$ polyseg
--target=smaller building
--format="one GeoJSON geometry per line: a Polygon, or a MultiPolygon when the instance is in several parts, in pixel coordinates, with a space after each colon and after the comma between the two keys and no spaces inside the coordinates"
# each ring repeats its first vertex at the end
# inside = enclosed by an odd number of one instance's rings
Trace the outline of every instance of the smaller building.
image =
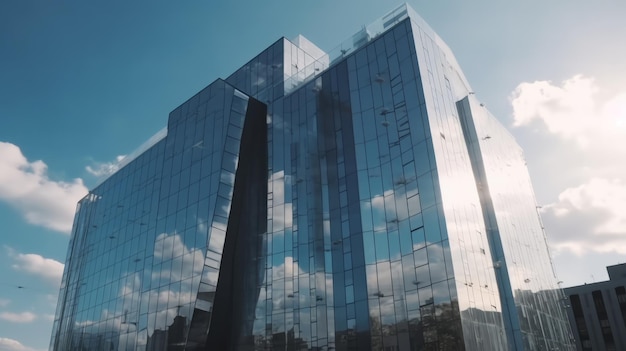
{"type": "Polygon", "coordinates": [[[582,285],[563,289],[569,300],[568,316],[573,332],[578,350],[626,350],[626,263],[607,267],[609,277],[608,281],[582,285]]]}

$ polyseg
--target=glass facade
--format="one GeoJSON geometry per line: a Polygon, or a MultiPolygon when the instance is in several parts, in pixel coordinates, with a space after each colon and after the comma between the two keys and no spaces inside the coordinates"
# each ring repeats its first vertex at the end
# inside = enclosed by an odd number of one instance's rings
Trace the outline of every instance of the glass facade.
{"type": "Polygon", "coordinates": [[[568,326],[559,302],[562,295],[556,283],[521,150],[498,122],[477,102],[450,51],[438,36],[405,4],[354,35],[336,50],[325,53],[301,36],[292,41],[280,39],[225,80],[217,80],[171,113],[166,135],[101,184],[78,204],[51,342],[51,350],[537,350],[572,349],[568,326]]]}

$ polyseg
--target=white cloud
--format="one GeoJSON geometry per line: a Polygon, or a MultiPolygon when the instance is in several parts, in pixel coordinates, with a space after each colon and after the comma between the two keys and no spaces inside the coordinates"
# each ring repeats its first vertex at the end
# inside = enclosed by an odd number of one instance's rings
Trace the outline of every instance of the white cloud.
{"type": "Polygon", "coordinates": [[[13,249],[7,247],[8,256],[13,258],[15,263],[12,266],[14,269],[32,274],[43,278],[56,286],[60,285],[64,267],[64,264],[53,259],[47,258],[37,254],[24,254],[15,252],[13,249]]]}
{"type": "Polygon", "coordinates": [[[592,125],[595,106],[593,95],[598,91],[592,80],[581,76],[576,76],[563,82],[562,87],[556,86],[548,81],[536,81],[532,83],[522,83],[517,87],[512,96],[512,103],[514,111],[514,125],[519,126],[528,124],[536,119],[542,120],[551,133],[560,135],[566,138],[575,139],[583,145],[588,143],[584,134],[587,129],[592,125]]]}
{"type": "Polygon", "coordinates": [[[54,181],[48,177],[46,164],[40,160],[29,162],[22,153],[19,147],[13,144],[5,142],[0,142],[0,200],[4,201],[21,212],[28,222],[61,232],[70,233],[77,202],[89,192],[80,178],[76,178],[72,182],[54,181]]]}
{"type": "Polygon", "coordinates": [[[541,185],[550,184],[550,189],[556,190],[548,205],[543,206],[542,212],[548,237],[556,254],[566,251],[580,256],[598,252],[626,254],[626,215],[623,211],[626,207],[626,164],[620,161],[626,158],[626,91],[609,92],[598,86],[593,78],[577,75],[558,84],[546,80],[519,84],[511,96],[515,127],[523,127],[543,136],[536,141],[550,143],[550,147],[540,148],[530,145],[529,164],[541,159],[535,166],[543,171],[542,177],[534,179],[541,185]]]}
{"type": "Polygon", "coordinates": [[[598,97],[600,91],[593,78],[577,75],[565,81],[559,86],[549,81],[540,81],[520,83],[510,97],[513,108],[514,127],[527,126],[537,120],[542,121],[548,132],[568,140],[573,140],[583,149],[602,149],[626,151],[626,144],[621,142],[626,135],[626,92],[620,92],[603,102],[598,97]]]}
{"type": "Polygon", "coordinates": [[[580,255],[588,251],[626,253],[626,204],[626,182],[616,179],[593,178],[580,186],[568,188],[561,192],[557,201],[543,207],[543,216],[554,248],[558,250],[569,250],[580,255]]]}
{"type": "Polygon", "coordinates": [[[0,299],[0,307],[5,307],[9,305],[11,301],[7,299],[1,298],[0,299]]]}
{"type": "Polygon", "coordinates": [[[0,351],[35,351],[35,349],[26,346],[22,344],[18,341],[13,339],[0,337],[0,351]]]}
{"type": "Polygon", "coordinates": [[[35,320],[37,317],[36,315],[30,312],[13,313],[9,312],[3,312],[1,313],[0,314],[0,319],[15,323],[29,323],[35,320]]]}
{"type": "Polygon", "coordinates": [[[125,155],[118,155],[115,160],[116,161],[110,162],[101,162],[103,163],[97,162],[90,166],[86,166],[86,171],[93,175],[97,177],[105,177],[110,175],[114,173],[118,170],[120,166],[120,162],[127,156],[125,155]]]}

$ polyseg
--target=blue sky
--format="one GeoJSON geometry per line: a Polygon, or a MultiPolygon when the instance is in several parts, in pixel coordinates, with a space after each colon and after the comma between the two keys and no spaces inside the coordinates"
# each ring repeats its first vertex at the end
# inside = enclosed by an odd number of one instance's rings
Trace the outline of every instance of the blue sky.
{"type": "MultiPolygon", "coordinates": [[[[266,1],[145,2],[7,1],[0,5],[0,351],[47,349],[75,202],[96,184],[98,170],[134,149],[166,125],[169,112],[216,78],[226,76],[280,37],[301,34],[328,51],[362,27],[397,6],[399,2],[366,0],[302,2],[266,1]]],[[[626,261],[626,55],[626,21],[626,2],[568,0],[511,2],[489,1],[412,1],[408,2],[451,47],[479,99],[511,130],[525,150],[553,254],[557,273],[566,286],[607,279],[604,266],[626,261]]]]}

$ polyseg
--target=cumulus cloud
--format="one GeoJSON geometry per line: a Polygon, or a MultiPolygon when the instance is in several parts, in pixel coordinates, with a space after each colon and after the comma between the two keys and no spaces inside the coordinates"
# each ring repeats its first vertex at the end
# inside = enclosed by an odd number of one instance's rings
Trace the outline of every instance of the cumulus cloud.
{"type": "Polygon", "coordinates": [[[35,275],[45,279],[56,286],[60,285],[64,267],[64,264],[53,259],[47,258],[40,255],[31,253],[27,254],[19,253],[12,249],[7,247],[8,256],[14,259],[14,263],[12,266],[14,269],[35,275]]]}
{"type": "Polygon", "coordinates": [[[86,166],[86,171],[93,175],[97,177],[105,177],[110,175],[114,173],[119,169],[121,161],[127,156],[125,155],[118,155],[115,160],[116,161],[110,162],[97,162],[90,166],[86,166]]]}
{"type": "Polygon", "coordinates": [[[519,84],[511,96],[515,127],[540,132],[555,148],[535,149],[542,154],[533,155],[548,161],[552,164],[544,163],[541,168],[545,170],[544,176],[536,181],[557,186],[558,198],[549,201],[542,209],[544,221],[552,245],[556,253],[566,250],[579,255],[600,252],[626,253],[626,214],[622,213],[626,205],[626,184],[621,180],[626,179],[626,164],[620,162],[626,155],[626,91],[610,93],[600,88],[593,78],[577,75],[558,84],[546,80],[519,84]],[[576,156],[564,155],[569,150],[576,156]],[[555,167],[552,163],[560,165],[555,167]]]}
{"type": "Polygon", "coordinates": [[[1,313],[0,314],[0,319],[15,323],[29,323],[35,320],[37,317],[36,315],[30,312],[13,313],[9,312],[3,312],[1,313]]]}
{"type": "Polygon", "coordinates": [[[623,211],[626,207],[626,183],[617,179],[592,178],[587,182],[579,186],[568,188],[561,192],[557,201],[543,207],[542,211],[546,227],[550,230],[553,246],[558,250],[566,249],[578,254],[582,254],[588,250],[600,252],[615,252],[626,255],[626,215],[623,211]]]}
{"type": "Polygon", "coordinates": [[[35,351],[35,349],[26,346],[22,344],[18,341],[13,339],[0,337],[0,351],[35,351]]]}
{"type": "Polygon", "coordinates": [[[553,134],[568,140],[574,140],[582,149],[603,147],[607,147],[614,151],[616,147],[623,151],[626,150],[624,143],[613,143],[621,140],[626,134],[626,92],[621,92],[603,102],[599,101],[598,94],[599,90],[593,78],[577,75],[565,81],[559,86],[549,81],[537,81],[530,83],[520,83],[510,97],[513,108],[514,126],[518,127],[530,125],[535,121],[541,121],[549,133],[553,134]]]}
{"type": "Polygon", "coordinates": [[[47,165],[41,160],[30,162],[22,153],[19,147],[7,142],[0,142],[0,199],[18,210],[29,223],[42,226],[59,232],[70,233],[77,203],[88,191],[81,179],[77,178],[70,182],[58,181],[50,179],[47,173],[47,165]]]}
{"type": "Polygon", "coordinates": [[[594,121],[595,104],[592,96],[598,91],[592,80],[580,76],[576,76],[563,82],[562,86],[556,86],[548,81],[536,81],[532,83],[522,83],[517,87],[512,96],[512,103],[514,111],[514,126],[527,125],[536,119],[543,120],[549,132],[568,138],[575,139],[583,145],[588,143],[584,134],[594,121]]]}

